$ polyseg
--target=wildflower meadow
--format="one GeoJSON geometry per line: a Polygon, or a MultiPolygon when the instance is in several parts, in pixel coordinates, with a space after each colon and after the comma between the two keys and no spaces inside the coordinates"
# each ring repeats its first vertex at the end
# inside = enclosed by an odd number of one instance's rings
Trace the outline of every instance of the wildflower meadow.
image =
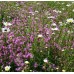
{"type": "Polygon", "coordinates": [[[74,2],[72,1],[0,1],[0,72],[74,72],[74,2]]]}

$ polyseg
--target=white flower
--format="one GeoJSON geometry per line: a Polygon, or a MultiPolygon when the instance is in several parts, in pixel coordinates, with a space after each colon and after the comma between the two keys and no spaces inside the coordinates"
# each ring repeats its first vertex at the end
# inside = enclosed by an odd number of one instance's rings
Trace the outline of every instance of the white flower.
{"type": "Polygon", "coordinates": [[[35,19],[39,19],[37,16],[35,19]]]}
{"type": "Polygon", "coordinates": [[[25,64],[29,64],[29,61],[25,61],[25,64]]]}
{"type": "Polygon", "coordinates": [[[60,68],[57,67],[56,69],[58,70],[60,68]]]}
{"type": "Polygon", "coordinates": [[[72,11],[74,12],[74,8],[72,11]]]}
{"type": "Polygon", "coordinates": [[[62,4],[64,4],[63,2],[62,4]]]}
{"type": "Polygon", "coordinates": [[[50,16],[46,18],[54,19],[56,17],[52,16],[50,16]]]}
{"type": "Polygon", "coordinates": [[[63,12],[58,10],[58,13],[62,13],[63,12]]]}
{"type": "Polygon", "coordinates": [[[74,2],[71,3],[74,4],[74,2]]]}
{"type": "Polygon", "coordinates": [[[4,33],[5,32],[10,32],[10,29],[6,27],[4,28],[2,28],[2,32],[4,33]]]}
{"type": "Polygon", "coordinates": [[[63,26],[63,23],[61,22],[59,22],[60,26],[63,26]]]}
{"type": "Polygon", "coordinates": [[[8,26],[11,26],[13,24],[9,23],[8,22],[8,26]]]}
{"type": "Polygon", "coordinates": [[[43,36],[44,35],[40,34],[39,33],[38,38],[42,38],[43,36]]]}
{"type": "Polygon", "coordinates": [[[62,10],[65,10],[65,8],[62,8],[62,10]]]}
{"type": "Polygon", "coordinates": [[[55,10],[52,11],[58,13],[58,12],[55,8],[55,10]]]}
{"type": "Polygon", "coordinates": [[[70,4],[65,5],[68,7],[72,5],[70,4]]]}
{"type": "Polygon", "coordinates": [[[61,51],[66,51],[64,49],[61,51]]]}
{"type": "Polygon", "coordinates": [[[73,23],[74,22],[73,18],[69,18],[68,20],[67,18],[67,23],[73,23]]]}
{"type": "Polygon", "coordinates": [[[53,23],[50,25],[55,26],[56,26],[56,23],[53,23]]]}
{"type": "Polygon", "coordinates": [[[40,12],[36,10],[35,13],[36,13],[40,12]]]}
{"type": "Polygon", "coordinates": [[[43,61],[46,63],[48,63],[48,59],[46,57],[43,61]]]}
{"type": "Polygon", "coordinates": [[[24,70],[21,71],[24,72],[24,70]]]}
{"type": "Polygon", "coordinates": [[[66,70],[62,70],[62,72],[66,72],[66,70]]]}
{"type": "Polygon", "coordinates": [[[55,28],[51,28],[51,30],[55,31],[59,30],[57,27],[55,28]]]}
{"type": "Polygon", "coordinates": [[[30,16],[26,16],[29,18],[30,18],[30,16]]]}
{"type": "Polygon", "coordinates": [[[5,71],[9,71],[11,67],[9,66],[5,66],[5,71]]]}
{"type": "Polygon", "coordinates": [[[56,33],[53,32],[52,34],[54,35],[56,33]]]}
{"type": "Polygon", "coordinates": [[[6,26],[11,26],[12,24],[8,22],[4,22],[2,23],[6,26]]]}
{"type": "Polygon", "coordinates": [[[32,70],[29,71],[32,72],[32,70]]]}

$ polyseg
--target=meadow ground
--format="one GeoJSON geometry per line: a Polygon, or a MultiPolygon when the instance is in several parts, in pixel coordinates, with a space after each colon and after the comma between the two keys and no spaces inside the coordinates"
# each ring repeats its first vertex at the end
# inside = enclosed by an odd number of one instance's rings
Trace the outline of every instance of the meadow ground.
{"type": "Polygon", "coordinates": [[[17,1],[13,2],[7,1],[9,2],[0,2],[0,72],[74,72],[74,2],[72,1],[44,1],[46,2],[36,1],[30,2],[29,0],[28,2],[22,1],[17,1]]]}

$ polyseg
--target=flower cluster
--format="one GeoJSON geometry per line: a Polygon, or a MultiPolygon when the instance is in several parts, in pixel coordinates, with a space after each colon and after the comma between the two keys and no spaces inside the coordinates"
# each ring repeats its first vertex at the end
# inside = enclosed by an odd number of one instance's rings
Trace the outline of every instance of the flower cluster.
{"type": "MultiPolygon", "coordinates": [[[[62,14],[67,14],[65,13],[64,13],[58,9],[56,9],[48,8],[49,3],[51,6],[51,1],[50,3],[42,2],[33,2],[31,3],[25,2],[19,1],[21,2],[16,2],[12,5],[14,8],[15,10],[15,4],[19,11],[15,11],[13,15],[11,11],[10,17],[13,18],[9,21],[11,22],[3,22],[6,20],[3,20],[1,21],[3,25],[3,26],[0,27],[3,30],[1,31],[0,32],[0,71],[7,71],[5,72],[18,71],[22,72],[31,71],[29,72],[45,71],[43,72],[48,71],[52,72],[54,71],[58,72],[59,71],[64,72],[70,70],[71,72],[73,68],[73,66],[71,70],[69,66],[73,64],[73,59],[72,59],[74,55],[73,56],[74,50],[73,52],[74,46],[74,24],[73,26],[74,21],[73,18],[65,19],[62,20],[61,17],[62,14]],[[14,15],[16,16],[13,16],[14,15]]],[[[63,2],[60,4],[60,2],[55,2],[52,4],[56,4],[56,3],[62,5],[64,4],[63,2]]],[[[68,4],[67,3],[66,7],[70,7],[72,5],[68,4]]],[[[64,10],[63,7],[62,9],[64,10]]],[[[14,11],[13,9],[12,11],[14,11]]]]}

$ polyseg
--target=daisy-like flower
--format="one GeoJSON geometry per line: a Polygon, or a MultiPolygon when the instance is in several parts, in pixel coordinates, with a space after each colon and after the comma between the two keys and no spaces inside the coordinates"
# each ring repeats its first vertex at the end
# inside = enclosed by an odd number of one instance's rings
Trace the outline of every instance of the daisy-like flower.
{"type": "Polygon", "coordinates": [[[61,22],[59,22],[60,26],[63,26],[63,23],[61,22]]]}
{"type": "Polygon", "coordinates": [[[29,71],[32,72],[32,70],[29,71]]]}
{"type": "Polygon", "coordinates": [[[55,28],[51,28],[51,30],[55,31],[59,30],[57,27],[55,28]]]}
{"type": "Polygon", "coordinates": [[[36,13],[40,12],[36,10],[35,13],[36,13]]]}
{"type": "Polygon", "coordinates": [[[68,7],[69,7],[72,5],[70,4],[65,5],[68,7]]]}
{"type": "Polygon", "coordinates": [[[58,13],[58,12],[55,8],[55,10],[52,11],[58,13]]]}
{"type": "Polygon", "coordinates": [[[48,59],[46,57],[43,61],[46,63],[48,63],[48,59]]]}
{"type": "Polygon", "coordinates": [[[66,72],[66,70],[62,70],[62,72],[66,72]]]}
{"type": "Polygon", "coordinates": [[[21,71],[24,72],[24,70],[21,71]]]}
{"type": "Polygon", "coordinates": [[[4,22],[2,23],[6,26],[11,26],[12,24],[8,22],[4,22]]]}
{"type": "Polygon", "coordinates": [[[52,16],[50,16],[46,18],[54,19],[56,17],[52,16]]]}
{"type": "Polygon", "coordinates": [[[74,8],[72,11],[74,12],[74,8]]]}
{"type": "Polygon", "coordinates": [[[40,34],[39,33],[38,38],[42,38],[43,36],[44,35],[40,34]]]}
{"type": "Polygon", "coordinates": [[[2,28],[2,32],[4,33],[5,32],[10,32],[10,29],[6,27],[4,28],[2,28]]]}
{"type": "Polygon", "coordinates": [[[56,23],[53,23],[50,25],[55,26],[56,26],[56,23]]]}
{"type": "Polygon", "coordinates": [[[62,8],[62,10],[65,10],[65,8],[62,8]]]}
{"type": "Polygon", "coordinates": [[[64,49],[61,51],[66,51],[64,49]]]}
{"type": "Polygon", "coordinates": [[[58,70],[60,68],[57,67],[56,69],[58,70]]]}
{"type": "Polygon", "coordinates": [[[68,20],[67,18],[67,23],[73,23],[74,22],[73,18],[69,18],[68,20]]]}
{"type": "Polygon", "coordinates": [[[5,66],[5,71],[9,71],[11,67],[9,66],[5,66]]]}
{"type": "Polygon", "coordinates": [[[25,64],[29,64],[29,61],[25,61],[25,64]]]}

